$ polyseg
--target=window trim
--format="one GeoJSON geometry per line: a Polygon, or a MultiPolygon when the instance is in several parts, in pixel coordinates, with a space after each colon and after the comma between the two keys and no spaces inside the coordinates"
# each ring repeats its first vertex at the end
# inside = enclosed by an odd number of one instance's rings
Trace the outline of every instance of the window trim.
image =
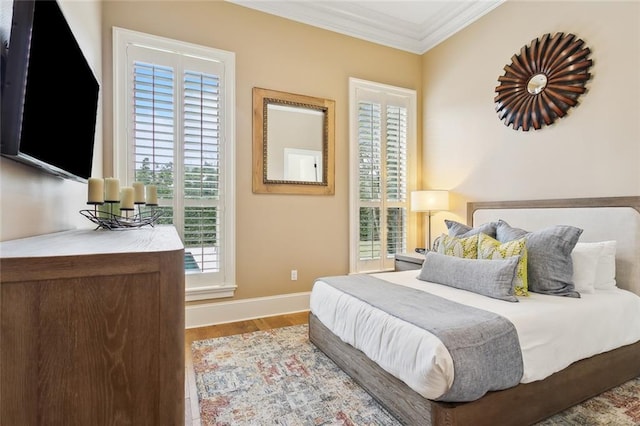
{"type": "Polygon", "coordinates": [[[419,163],[418,155],[417,128],[417,90],[408,89],[356,78],[350,76],[349,81],[349,218],[349,273],[376,272],[394,269],[390,267],[372,271],[360,271],[359,266],[357,245],[359,241],[359,162],[358,139],[358,122],[356,118],[358,113],[358,90],[363,90],[379,94],[385,98],[396,96],[406,99],[408,103],[407,116],[407,196],[406,204],[407,212],[407,247],[415,245],[417,230],[417,221],[415,213],[411,212],[409,197],[411,191],[416,189],[419,163]]]}
{"type": "Polygon", "coordinates": [[[127,116],[127,100],[121,94],[128,90],[127,63],[126,51],[128,46],[137,44],[148,48],[168,52],[179,53],[208,60],[215,58],[224,65],[224,85],[225,89],[224,104],[224,172],[224,254],[224,282],[213,284],[206,283],[206,274],[186,274],[185,300],[189,301],[220,298],[233,296],[236,288],[235,247],[235,212],[236,208],[235,185],[235,53],[130,30],[113,26],[113,116],[112,169],[116,177],[128,182],[129,169],[126,157],[127,149],[126,145],[129,132],[127,116]]]}

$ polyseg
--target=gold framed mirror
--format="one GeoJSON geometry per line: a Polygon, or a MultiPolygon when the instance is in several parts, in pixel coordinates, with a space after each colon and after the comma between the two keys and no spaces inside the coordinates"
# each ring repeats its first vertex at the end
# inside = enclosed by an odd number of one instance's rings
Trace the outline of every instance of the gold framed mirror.
{"type": "Polygon", "coordinates": [[[326,99],[285,92],[254,87],[253,92],[253,193],[303,194],[310,195],[333,195],[335,191],[334,178],[334,154],[335,140],[334,117],[335,101],[326,99]]]}

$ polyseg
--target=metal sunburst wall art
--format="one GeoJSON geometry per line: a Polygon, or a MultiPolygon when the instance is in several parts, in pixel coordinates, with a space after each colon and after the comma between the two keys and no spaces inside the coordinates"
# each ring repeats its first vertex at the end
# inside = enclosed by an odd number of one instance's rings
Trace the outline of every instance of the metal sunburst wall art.
{"type": "Polygon", "coordinates": [[[533,40],[529,46],[523,46],[520,52],[511,58],[512,62],[504,67],[505,73],[497,79],[501,84],[494,89],[497,95],[494,99],[497,113],[506,126],[512,125],[513,129],[527,131],[532,127],[537,131],[544,125],[550,125],[557,119],[565,116],[570,107],[576,106],[579,96],[586,91],[585,84],[592,77],[588,72],[593,60],[587,58],[591,50],[584,46],[584,42],[572,34],[556,33],[552,38],[550,34],[545,34],[542,38],[533,40]]]}

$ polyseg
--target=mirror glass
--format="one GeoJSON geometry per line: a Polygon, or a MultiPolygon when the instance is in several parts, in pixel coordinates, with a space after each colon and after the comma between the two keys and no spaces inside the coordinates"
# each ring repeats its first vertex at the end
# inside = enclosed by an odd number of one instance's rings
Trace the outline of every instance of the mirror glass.
{"type": "Polygon", "coordinates": [[[254,149],[253,192],[260,193],[315,194],[329,195],[334,193],[334,101],[302,95],[259,88],[253,88],[253,131],[254,149]]]}
{"type": "Polygon", "coordinates": [[[267,136],[266,140],[267,160],[266,168],[268,181],[281,181],[322,183],[324,179],[323,161],[324,129],[324,111],[317,109],[300,106],[292,106],[273,103],[267,103],[267,136]]]}
{"type": "Polygon", "coordinates": [[[534,95],[538,94],[543,91],[547,84],[547,76],[541,73],[533,76],[529,81],[527,85],[527,90],[530,94],[534,95]]]}

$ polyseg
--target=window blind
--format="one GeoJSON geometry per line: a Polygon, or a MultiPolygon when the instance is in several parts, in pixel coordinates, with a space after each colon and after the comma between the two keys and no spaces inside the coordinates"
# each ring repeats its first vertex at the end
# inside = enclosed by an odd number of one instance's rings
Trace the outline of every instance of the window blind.
{"type": "Polygon", "coordinates": [[[175,226],[183,241],[185,253],[186,300],[207,299],[232,296],[235,289],[234,160],[234,117],[235,58],[233,53],[114,27],[114,104],[116,108],[114,128],[114,165],[121,180],[130,184],[134,181],[158,185],[158,208],[163,212],[158,222],[175,226]]]}
{"type": "Polygon", "coordinates": [[[388,269],[392,266],[395,253],[406,251],[408,234],[408,193],[409,111],[406,98],[387,93],[383,89],[369,90],[359,87],[351,93],[355,98],[352,118],[355,122],[352,141],[356,148],[353,152],[357,155],[357,171],[353,176],[357,180],[351,184],[357,188],[357,197],[355,204],[357,215],[351,223],[358,228],[350,232],[357,237],[352,239],[352,255],[351,268],[352,272],[364,272],[388,269]]]}
{"type": "Polygon", "coordinates": [[[219,271],[221,263],[221,248],[223,234],[218,219],[223,206],[218,201],[224,196],[220,183],[221,176],[220,172],[222,148],[220,130],[220,78],[216,75],[186,71],[183,78],[184,90],[183,110],[184,114],[184,171],[185,227],[184,236],[185,246],[203,271],[219,271]]]}

